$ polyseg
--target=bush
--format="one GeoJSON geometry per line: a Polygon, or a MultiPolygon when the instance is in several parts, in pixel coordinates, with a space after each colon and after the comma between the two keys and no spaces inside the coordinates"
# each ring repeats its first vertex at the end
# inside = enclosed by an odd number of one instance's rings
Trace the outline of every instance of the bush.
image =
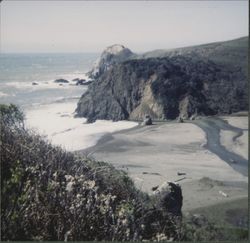
{"type": "Polygon", "coordinates": [[[177,226],[180,218],[169,214],[166,209],[158,206],[153,203],[150,197],[138,191],[131,180],[125,172],[119,171],[112,166],[105,163],[90,160],[65,151],[58,147],[53,146],[38,135],[26,130],[23,123],[23,115],[15,105],[0,105],[1,115],[1,240],[8,240],[117,240],[121,241],[128,240],[154,240],[179,239],[180,230],[177,226]]]}

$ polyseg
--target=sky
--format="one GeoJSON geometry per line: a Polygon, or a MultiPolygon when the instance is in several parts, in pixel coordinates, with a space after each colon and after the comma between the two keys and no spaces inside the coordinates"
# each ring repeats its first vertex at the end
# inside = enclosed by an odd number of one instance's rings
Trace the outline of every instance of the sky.
{"type": "Polygon", "coordinates": [[[158,49],[166,49],[212,42],[228,40],[248,35],[248,1],[150,1],[46,1],[42,0],[24,1],[3,0],[0,4],[0,9],[1,13],[0,18],[0,52],[100,52],[105,48],[113,44],[122,44],[127,47],[136,52],[143,52],[158,49]]]}

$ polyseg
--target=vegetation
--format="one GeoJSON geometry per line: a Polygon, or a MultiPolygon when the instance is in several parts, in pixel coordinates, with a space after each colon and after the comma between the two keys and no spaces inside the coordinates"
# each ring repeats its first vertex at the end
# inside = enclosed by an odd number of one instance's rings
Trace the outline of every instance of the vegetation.
{"type": "Polygon", "coordinates": [[[248,201],[248,197],[244,198],[240,198],[233,201],[221,203],[215,205],[199,208],[190,213],[195,214],[204,215],[210,223],[211,221],[215,227],[220,230],[224,240],[244,240],[248,239],[248,201]]]}
{"type": "MultiPolygon", "coordinates": [[[[24,115],[15,105],[0,105],[1,139],[1,240],[59,240],[63,241],[84,240],[110,240],[114,241],[141,240],[163,241],[182,240],[215,240],[224,239],[223,231],[215,227],[203,217],[192,217],[182,219],[180,212],[176,212],[172,200],[170,204],[163,197],[158,196],[150,197],[136,189],[132,181],[125,172],[116,170],[113,166],[103,162],[97,162],[65,151],[58,147],[53,146],[38,135],[26,130],[23,120],[24,115]]],[[[238,232],[242,239],[246,239],[245,232],[238,232]]]]}
{"type": "Polygon", "coordinates": [[[240,38],[228,41],[218,42],[200,45],[166,50],[157,50],[148,52],[138,56],[137,58],[144,58],[161,57],[174,56],[179,55],[186,56],[191,54],[193,58],[197,58],[202,57],[203,60],[210,60],[219,65],[228,66],[228,68],[236,70],[241,68],[244,72],[247,77],[248,70],[247,59],[247,54],[249,38],[247,37],[240,38]]]}
{"type": "Polygon", "coordinates": [[[151,204],[148,196],[141,193],[135,189],[133,182],[124,172],[115,170],[112,166],[101,162],[95,162],[85,158],[81,158],[58,147],[53,146],[38,135],[26,130],[23,121],[23,114],[13,105],[8,106],[0,105],[1,115],[1,240],[137,240],[146,239],[150,240],[165,239],[180,239],[176,218],[164,209],[151,204]]]}

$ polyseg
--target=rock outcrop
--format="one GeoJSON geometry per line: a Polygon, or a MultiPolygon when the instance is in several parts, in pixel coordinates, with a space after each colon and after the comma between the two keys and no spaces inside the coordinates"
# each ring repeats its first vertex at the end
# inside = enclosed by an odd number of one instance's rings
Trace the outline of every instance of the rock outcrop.
{"type": "Polygon", "coordinates": [[[152,121],[151,117],[149,115],[145,115],[144,119],[142,124],[145,125],[152,125],[153,124],[152,121]]]}
{"type": "Polygon", "coordinates": [[[115,65],[104,73],[90,85],[88,90],[81,98],[78,103],[76,111],[79,116],[87,117],[90,122],[99,119],[124,120],[125,119],[142,119],[146,114],[150,115],[153,119],[176,119],[177,117],[190,118],[193,114],[204,115],[227,114],[234,112],[247,109],[247,79],[241,69],[229,69],[225,66],[219,66],[210,61],[195,60],[190,57],[175,56],[170,58],[158,58],[131,60],[121,63],[115,65]]]}
{"type": "Polygon", "coordinates": [[[131,52],[128,48],[126,48],[122,45],[115,44],[115,45],[110,46],[105,49],[98,60],[95,63],[93,68],[88,74],[90,78],[96,78],[103,74],[103,73],[111,68],[111,66],[117,63],[119,63],[129,59],[130,58],[135,55],[135,54],[131,52]]]}
{"type": "Polygon", "coordinates": [[[69,83],[69,81],[65,79],[57,79],[53,82],[58,83],[69,83]]]}
{"type": "Polygon", "coordinates": [[[160,193],[162,194],[160,204],[161,208],[165,208],[167,211],[168,212],[174,215],[176,215],[180,216],[183,203],[182,189],[181,189],[180,185],[177,184],[172,182],[168,182],[168,186],[163,190],[160,193]]]}
{"type": "Polygon", "coordinates": [[[78,117],[87,117],[90,123],[98,119],[118,120],[131,119],[142,120],[147,114],[153,119],[176,119],[179,117],[186,119],[202,115],[230,114],[230,113],[248,109],[248,94],[246,68],[247,49],[244,38],[239,40],[216,44],[205,45],[204,51],[200,45],[200,47],[183,50],[183,56],[181,51],[174,52],[170,55],[165,54],[162,58],[157,57],[147,58],[147,56],[136,57],[129,49],[122,46],[115,45],[110,47],[104,51],[96,67],[91,71],[91,75],[95,76],[95,81],[89,85],[88,91],[82,96],[78,103],[76,111],[78,117]],[[226,53],[226,57],[219,57],[222,53],[226,53]],[[199,50],[194,52],[190,50],[199,50]],[[218,48],[219,54],[216,51],[218,48]],[[236,60],[234,64],[233,59],[236,60]]]}

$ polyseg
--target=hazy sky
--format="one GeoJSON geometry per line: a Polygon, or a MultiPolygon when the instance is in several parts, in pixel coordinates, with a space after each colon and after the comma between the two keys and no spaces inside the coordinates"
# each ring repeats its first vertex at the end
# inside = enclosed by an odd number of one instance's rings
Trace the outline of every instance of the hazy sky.
{"type": "Polygon", "coordinates": [[[248,1],[136,1],[121,1],[117,2],[111,1],[18,1],[4,0],[1,4],[1,51],[6,52],[100,52],[106,47],[116,43],[125,45],[135,52],[140,52],[155,49],[164,49],[206,43],[215,41],[226,40],[248,35],[248,1]]]}

